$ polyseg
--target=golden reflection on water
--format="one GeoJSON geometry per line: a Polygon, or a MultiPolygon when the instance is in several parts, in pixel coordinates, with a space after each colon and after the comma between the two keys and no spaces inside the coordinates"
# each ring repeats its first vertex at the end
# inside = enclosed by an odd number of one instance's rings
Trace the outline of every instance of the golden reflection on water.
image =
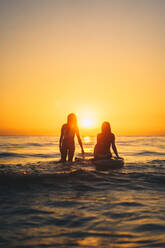
{"type": "Polygon", "coordinates": [[[92,153],[93,151],[93,144],[91,148],[91,144],[92,140],[90,136],[84,136],[83,138],[84,150],[86,154],[88,153],[92,153]]]}
{"type": "MultiPolygon", "coordinates": [[[[138,246],[139,243],[144,244],[150,244],[150,238],[148,235],[144,234],[137,234],[129,232],[109,232],[109,236],[103,237],[90,236],[86,237],[80,239],[79,237],[64,237],[60,237],[62,231],[65,232],[65,228],[64,230],[56,231],[56,227],[50,226],[52,227],[42,228],[37,228],[37,230],[36,231],[34,227],[28,234],[33,236],[34,237],[30,240],[26,240],[22,242],[19,242],[19,244],[28,245],[33,247],[37,245],[47,246],[54,245],[53,247],[57,247],[57,243],[61,248],[61,244],[63,247],[67,247],[68,243],[71,243],[79,246],[80,247],[86,247],[90,248],[94,247],[121,248],[139,247],[138,246]],[[51,237],[47,237],[42,234],[46,233],[50,236],[53,236],[51,237]]],[[[152,238],[154,241],[159,240],[164,243],[164,236],[165,235],[162,234],[158,235],[153,235],[152,238]]]]}
{"type": "MultiPolygon", "coordinates": [[[[107,216],[100,215],[98,211],[99,204],[97,209],[93,208],[93,204],[90,208],[90,211],[86,211],[86,209],[80,209],[75,207],[67,208],[65,204],[63,206],[61,199],[54,198],[53,193],[50,197],[50,205],[42,207],[44,206],[40,203],[45,201],[44,197],[39,199],[34,202],[34,208],[44,211],[50,212],[49,217],[54,220],[54,224],[49,225],[49,224],[42,226],[34,227],[27,231],[30,237],[32,234],[32,239],[24,241],[24,244],[34,246],[39,244],[48,246],[56,244],[63,245],[64,248],[70,242],[81,247],[109,247],[119,248],[138,247],[139,242],[143,244],[150,242],[150,237],[143,231],[137,232],[135,227],[141,227],[141,225],[143,229],[143,224],[150,224],[151,220],[147,217],[138,216],[138,213],[142,214],[138,206],[136,208],[127,206],[116,205],[115,209],[109,210],[111,212],[116,211],[113,213],[125,213],[125,217],[119,218],[117,223],[117,219],[112,219],[111,215],[107,216]],[[95,217],[90,223],[90,225],[87,221],[85,228],[80,226],[76,227],[76,223],[78,223],[80,216],[85,219],[87,217],[95,217]],[[137,210],[137,218],[133,219],[129,219],[128,212],[133,212],[137,210]],[[63,222],[66,217],[66,222],[61,226],[57,225],[57,219],[63,222]],[[81,237],[81,233],[86,231],[88,226],[88,234],[86,234],[86,237],[81,237]],[[67,220],[66,216],[73,216],[72,219],[67,220]],[[113,225],[113,229],[119,229],[116,231],[110,231],[113,225]],[[72,236],[72,233],[77,233],[77,236],[75,235],[72,236]],[[56,201],[59,202],[59,206],[56,205],[56,201]],[[129,231],[130,226],[132,226],[132,230],[129,231]],[[41,236],[45,233],[45,234],[49,236],[41,236]],[[127,211],[123,210],[127,207],[127,211]],[[75,221],[75,227],[73,223],[71,223],[75,221]],[[93,223],[93,229],[91,226],[93,223]],[[68,225],[70,226],[68,230],[68,225]]],[[[133,191],[131,195],[124,195],[124,193],[119,193],[115,192],[115,197],[111,194],[109,198],[107,195],[107,202],[109,204],[111,200],[116,203],[133,203],[133,191]]],[[[81,195],[72,192],[72,198],[71,195],[65,199],[68,203],[76,200],[80,203],[86,201],[87,204],[91,202],[92,196],[88,200],[81,195]]],[[[156,233],[155,237],[152,232],[152,240],[159,240],[164,243],[164,235],[156,233]]],[[[100,196],[94,199],[93,195],[94,206],[99,202],[106,201],[103,197],[100,196]]],[[[151,195],[145,196],[147,202],[151,195]]],[[[151,216],[154,223],[156,223],[156,219],[151,216]]],[[[147,206],[140,206],[140,208],[144,208],[144,211],[147,206]]]]}
{"type": "Polygon", "coordinates": [[[98,247],[99,244],[101,239],[100,237],[87,237],[83,239],[78,241],[78,244],[81,245],[89,247],[91,246],[94,247],[98,247]]]}
{"type": "Polygon", "coordinates": [[[91,142],[91,140],[90,136],[86,136],[84,137],[83,138],[83,142],[86,144],[91,142]]]}
{"type": "Polygon", "coordinates": [[[84,149],[86,153],[90,153],[94,151],[93,150],[92,148],[84,148],[84,149]]]}

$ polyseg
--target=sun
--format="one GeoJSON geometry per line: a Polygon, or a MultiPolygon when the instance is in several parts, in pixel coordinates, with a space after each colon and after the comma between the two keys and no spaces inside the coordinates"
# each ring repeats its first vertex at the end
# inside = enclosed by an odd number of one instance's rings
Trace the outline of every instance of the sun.
{"type": "Polygon", "coordinates": [[[84,130],[85,131],[89,131],[90,129],[90,132],[96,129],[98,125],[99,121],[98,114],[98,108],[95,108],[97,109],[91,107],[87,105],[80,108],[79,106],[79,108],[76,112],[78,119],[78,123],[80,127],[80,129],[84,130]]]}
{"type": "Polygon", "coordinates": [[[89,128],[93,126],[93,124],[92,120],[88,119],[83,119],[82,122],[82,126],[86,128],[89,128]]]}

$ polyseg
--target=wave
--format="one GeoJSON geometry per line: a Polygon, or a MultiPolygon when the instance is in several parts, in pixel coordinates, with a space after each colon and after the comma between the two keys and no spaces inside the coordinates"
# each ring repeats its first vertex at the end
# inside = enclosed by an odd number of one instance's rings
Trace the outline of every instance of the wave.
{"type": "Polygon", "coordinates": [[[105,178],[103,176],[97,175],[97,172],[91,172],[80,169],[71,169],[67,168],[63,169],[61,167],[61,171],[58,172],[54,167],[54,171],[44,171],[43,168],[39,171],[35,171],[34,167],[30,172],[30,167],[27,171],[26,168],[19,168],[16,170],[15,168],[10,170],[10,168],[6,169],[3,167],[0,171],[0,185],[3,184],[13,184],[14,182],[14,185],[21,184],[25,185],[25,183],[29,184],[52,185],[62,187],[69,183],[70,184],[74,187],[73,182],[76,184],[76,189],[83,190],[95,190],[93,186],[89,184],[91,183],[106,182],[105,178]]]}
{"type": "Polygon", "coordinates": [[[10,143],[4,144],[0,144],[0,147],[5,148],[25,148],[34,147],[38,147],[53,146],[57,146],[58,144],[50,142],[46,143],[38,143],[33,142],[29,143],[17,144],[10,143]]]}
{"type": "Polygon", "coordinates": [[[143,156],[151,156],[149,155],[153,156],[151,155],[156,156],[154,155],[161,156],[165,156],[165,153],[159,152],[148,151],[145,151],[136,153],[132,154],[136,156],[136,155],[143,156]]]}
{"type": "Polygon", "coordinates": [[[164,162],[165,164],[165,160],[164,159],[160,160],[158,159],[154,159],[156,160],[151,160],[150,163],[157,163],[155,162],[160,163],[164,162]]]}
{"type": "Polygon", "coordinates": [[[13,157],[25,157],[23,156],[25,155],[16,153],[10,152],[1,152],[0,154],[0,158],[13,157]]]}
{"type": "Polygon", "coordinates": [[[165,160],[162,160],[157,159],[149,161],[149,164],[160,165],[165,165],[165,160]]]}
{"type": "Polygon", "coordinates": [[[0,154],[0,158],[5,158],[18,157],[23,158],[32,157],[47,158],[52,158],[59,157],[59,154],[23,154],[19,153],[7,152],[1,152],[0,154]]]}
{"type": "Polygon", "coordinates": [[[40,147],[47,146],[52,146],[53,145],[54,147],[55,143],[47,142],[49,143],[41,143],[43,144],[39,143],[25,143],[25,146],[42,146],[40,147]]]}
{"type": "MultiPolygon", "coordinates": [[[[144,191],[145,190],[160,190],[164,192],[165,187],[164,176],[160,174],[154,175],[154,173],[147,173],[142,172],[138,173],[137,172],[126,174],[118,172],[116,173],[107,173],[107,174],[96,171],[90,171],[78,168],[67,168],[65,167],[58,171],[58,168],[52,168],[46,169],[42,168],[38,170],[31,165],[29,168],[18,166],[18,168],[11,168],[5,169],[4,167],[0,169],[0,185],[13,185],[14,187],[18,185],[24,186],[28,184],[32,185],[36,184],[42,187],[53,187],[53,191],[56,188],[64,188],[68,187],[73,190],[84,191],[91,191],[93,192],[107,190],[107,189],[123,191],[128,190],[144,191]],[[132,180],[134,182],[132,185],[132,180]]],[[[129,207],[133,207],[133,203],[124,203],[124,206],[129,207]]]]}
{"type": "Polygon", "coordinates": [[[66,163],[67,164],[60,163],[54,160],[52,161],[40,161],[32,163],[22,164],[0,164],[0,184],[7,185],[12,184],[15,188],[15,185],[37,184],[44,187],[46,186],[56,188],[70,187],[74,190],[85,191],[102,191],[107,189],[123,191],[124,190],[135,190],[139,191],[150,190],[160,190],[164,192],[165,188],[165,183],[164,178],[165,174],[164,165],[159,168],[150,163],[145,163],[143,166],[141,163],[135,164],[126,164],[122,170],[108,171],[103,172],[98,170],[90,164],[77,161],[72,164],[66,163]]]}
{"type": "Polygon", "coordinates": [[[138,226],[135,228],[136,232],[143,232],[141,233],[152,231],[155,233],[156,232],[161,233],[163,232],[164,234],[165,226],[165,225],[158,224],[152,223],[146,223],[148,224],[143,224],[138,226]]]}

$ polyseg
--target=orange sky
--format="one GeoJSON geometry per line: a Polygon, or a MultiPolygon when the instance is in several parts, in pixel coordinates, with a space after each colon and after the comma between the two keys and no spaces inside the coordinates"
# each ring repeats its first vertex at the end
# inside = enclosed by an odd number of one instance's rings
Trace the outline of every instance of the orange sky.
{"type": "Polygon", "coordinates": [[[46,0],[22,0],[0,1],[0,12],[1,20],[0,24],[1,44],[0,81],[1,85],[0,98],[1,103],[0,134],[26,134],[30,135],[41,134],[59,134],[61,125],[65,122],[68,113],[75,112],[78,118],[82,135],[96,134],[100,128],[101,122],[105,120],[110,121],[113,131],[118,135],[158,135],[165,134],[165,102],[164,98],[165,86],[164,80],[165,56],[165,35],[164,31],[165,19],[165,2],[158,0],[147,0],[141,1],[123,0],[87,0],[78,1],[70,0],[46,0]],[[83,124],[85,120],[89,120],[92,124],[91,128],[85,128],[83,124]]]}

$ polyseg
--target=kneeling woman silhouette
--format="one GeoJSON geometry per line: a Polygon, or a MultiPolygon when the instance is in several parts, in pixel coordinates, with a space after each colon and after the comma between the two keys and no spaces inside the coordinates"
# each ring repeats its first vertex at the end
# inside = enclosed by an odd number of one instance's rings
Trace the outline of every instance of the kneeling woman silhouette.
{"type": "Polygon", "coordinates": [[[67,154],[68,156],[68,161],[71,162],[72,162],[74,154],[75,149],[75,145],[74,140],[75,134],[76,134],[80,146],[83,154],[84,154],[84,152],[82,142],[80,137],[79,130],[77,124],[77,119],[75,114],[72,113],[67,116],[67,123],[62,126],[60,139],[59,146],[61,154],[61,162],[66,162],[67,154]]]}
{"type": "Polygon", "coordinates": [[[112,144],[112,148],[114,152],[118,159],[119,158],[120,158],[118,154],[117,149],[115,143],[115,136],[111,131],[110,123],[108,122],[103,122],[102,127],[102,132],[97,135],[97,144],[95,145],[94,152],[94,159],[98,160],[99,159],[108,159],[112,157],[112,154],[110,150],[112,144]]]}

